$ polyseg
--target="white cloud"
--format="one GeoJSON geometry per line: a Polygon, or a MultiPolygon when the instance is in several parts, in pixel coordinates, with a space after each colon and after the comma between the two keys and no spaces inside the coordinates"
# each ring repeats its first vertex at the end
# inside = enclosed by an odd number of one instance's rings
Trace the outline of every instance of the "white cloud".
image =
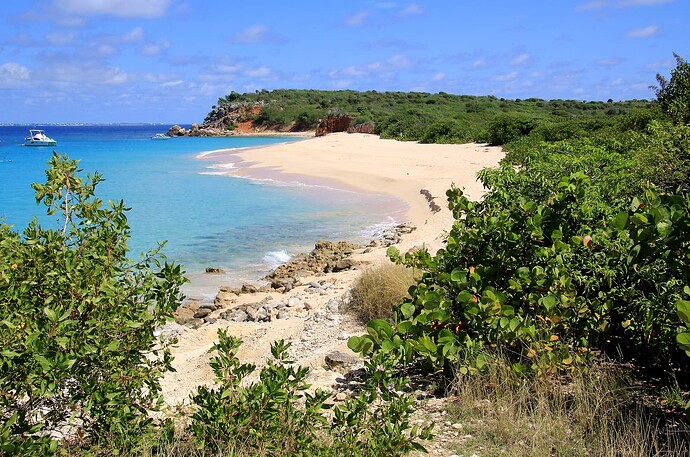
{"type": "Polygon", "coordinates": [[[612,8],[623,8],[647,6],[655,6],[673,2],[674,0],[619,0],[615,1],[607,0],[593,0],[576,7],[576,11],[585,11],[612,8]]]}
{"type": "Polygon", "coordinates": [[[432,76],[432,81],[441,81],[445,79],[446,75],[445,73],[441,72],[439,72],[432,76]]]}
{"type": "Polygon", "coordinates": [[[184,85],[185,82],[182,80],[174,80],[176,81],[172,81],[166,82],[161,84],[161,87],[166,88],[177,87],[183,85],[184,85]]]}
{"type": "Polygon", "coordinates": [[[407,56],[403,55],[395,55],[387,60],[388,64],[396,69],[403,69],[408,68],[412,66],[412,62],[407,56]]]}
{"type": "Polygon", "coordinates": [[[416,4],[410,4],[402,10],[399,14],[401,16],[405,17],[407,16],[423,14],[425,12],[423,8],[422,8],[416,4]]]}
{"type": "Polygon", "coordinates": [[[54,32],[52,33],[48,33],[46,37],[48,44],[55,46],[63,46],[68,45],[74,42],[75,37],[75,33],[58,33],[54,32]]]}
{"type": "Polygon", "coordinates": [[[29,80],[31,76],[31,70],[28,68],[20,64],[12,62],[8,62],[0,65],[0,87],[5,88],[15,88],[20,86],[29,80]]]}
{"type": "Polygon", "coordinates": [[[145,56],[157,56],[162,54],[170,48],[170,42],[166,40],[157,43],[148,43],[144,45],[139,48],[139,53],[145,56]]]}
{"type": "Polygon", "coordinates": [[[528,53],[521,53],[513,58],[510,62],[512,66],[522,66],[527,65],[530,61],[531,59],[528,53]]]}
{"type": "Polygon", "coordinates": [[[519,75],[519,73],[515,71],[510,73],[504,74],[500,74],[493,77],[492,79],[496,81],[507,82],[513,81],[517,79],[519,75]]]}
{"type": "Polygon", "coordinates": [[[263,25],[254,25],[234,34],[231,38],[233,42],[244,43],[254,43],[261,42],[265,40],[268,32],[268,28],[263,25]]]}
{"type": "Polygon", "coordinates": [[[345,24],[348,26],[353,26],[351,27],[360,26],[364,23],[364,20],[368,17],[370,13],[367,11],[361,11],[349,17],[345,20],[345,24]]]}
{"type": "Polygon", "coordinates": [[[135,75],[120,68],[101,64],[100,62],[94,60],[90,61],[83,61],[71,59],[64,59],[60,60],[54,59],[41,73],[42,78],[48,79],[42,84],[55,86],[61,89],[68,90],[73,90],[73,87],[78,86],[81,90],[90,87],[116,86],[135,81],[135,75]]]}
{"type": "Polygon", "coordinates": [[[343,73],[348,76],[355,77],[359,77],[364,76],[368,73],[367,72],[361,68],[359,68],[355,66],[349,66],[342,70],[342,74],[343,73]]]}
{"type": "Polygon", "coordinates": [[[73,16],[110,16],[122,18],[132,18],[136,17],[145,18],[154,18],[163,16],[170,4],[172,0],[53,0],[53,6],[59,12],[73,16]]]}
{"type": "Polygon", "coordinates": [[[622,0],[618,2],[618,5],[622,7],[633,6],[651,6],[670,3],[676,0],[622,0]]]}
{"type": "Polygon", "coordinates": [[[142,27],[137,27],[122,36],[122,41],[126,43],[135,43],[140,42],[144,40],[144,31],[142,27]]]}
{"type": "Polygon", "coordinates": [[[613,57],[615,58],[601,59],[597,61],[596,60],[596,64],[600,66],[607,67],[613,67],[621,64],[623,61],[622,59],[613,57]]]}
{"type": "Polygon", "coordinates": [[[469,69],[474,69],[472,70],[484,68],[488,65],[485,59],[479,59],[472,61],[468,66],[469,69]]]}
{"type": "Polygon", "coordinates": [[[644,38],[652,36],[657,33],[659,29],[659,25],[653,25],[639,29],[633,29],[627,32],[626,36],[630,38],[644,38]]]}
{"type": "Polygon", "coordinates": [[[87,48],[87,54],[93,57],[109,57],[117,54],[119,49],[115,46],[110,44],[100,43],[102,44],[95,44],[87,48]]]}
{"type": "Polygon", "coordinates": [[[268,67],[263,66],[265,67],[260,67],[252,69],[249,69],[244,73],[248,76],[252,78],[258,78],[262,79],[269,78],[272,74],[272,70],[268,67]]]}

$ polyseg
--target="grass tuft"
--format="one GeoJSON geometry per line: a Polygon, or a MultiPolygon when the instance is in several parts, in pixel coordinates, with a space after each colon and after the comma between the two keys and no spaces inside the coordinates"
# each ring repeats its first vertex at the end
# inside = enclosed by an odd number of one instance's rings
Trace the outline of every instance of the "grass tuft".
{"type": "Polygon", "coordinates": [[[408,267],[391,263],[381,265],[367,270],[355,281],[351,289],[349,299],[346,304],[346,310],[355,316],[364,323],[368,322],[373,319],[385,319],[390,318],[394,307],[400,304],[403,299],[409,296],[408,289],[416,283],[415,271],[408,267]]]}

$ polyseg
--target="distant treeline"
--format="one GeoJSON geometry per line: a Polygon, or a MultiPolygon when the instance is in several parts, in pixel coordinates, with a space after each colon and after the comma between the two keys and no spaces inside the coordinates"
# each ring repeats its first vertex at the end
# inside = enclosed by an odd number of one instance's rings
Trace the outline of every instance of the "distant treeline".
{"type": "Polygon", "coordinates": [[[264,102],[263,108],[252,120],[254,125],[272,129],[298,131],[314,129],[319,120],[331,115],[347,114],[353,117],[353,124],[374,123],[376,133],[385,138],[428,143],[462,143],[475,141],[496,144],[504,144],[527,135],[540,137],[548,141],[561,140],[604,129],[624,130],[645,128],[649,121],[664,117],[655,100],[606,101],[548,100],[536,98],[510,100],[491,96],[454,95],[441,92],[436,94],[413,92],[406,92],[291,90],[259,90],[252,93],[232,93],[219,99],[216,108],[243,102],[264,102]]]}

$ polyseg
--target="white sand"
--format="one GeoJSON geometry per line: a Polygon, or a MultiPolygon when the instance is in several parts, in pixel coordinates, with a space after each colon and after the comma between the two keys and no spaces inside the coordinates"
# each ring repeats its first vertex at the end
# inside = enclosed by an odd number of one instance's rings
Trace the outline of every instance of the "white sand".
{"type": "MultiPolygon", "coordinates": [[[[417,227],[416,231],[404,236],[398,247],[402,252],[423,244],[433,251],[442,245],[444,233],[452,227],[452,216],[446,205],[445,192],[453,183],[475,200],[482,196],[483,189],[475,174],[483,168],[496,166],[504,154],[500,148],[477,144],[453,145],[429,145],[381,139],[373,135],[339,133],[306,140],[254,149],[215,152],[205,155],[204,159],[219,163],[234,163],[235,167],[227,173],[254,178],[269,178],[282,181],[292,181],[392,195],[408,204],[407,222],[417,227]],[[433,214],[421,189],[428,190],[442,210],[433,214]]],[[[217,328],[227,328],[229,333],[243,338],[244,344],[239,355],[242,361],[261,364],[267,356],[270,342],[283,338],[293,343],[292,353],[299,363],[312,367],[311,381],[315,386],[330,387],[340,375],[323,367],[323,356],[333,350],[349,351],[345,343],[349,336],[365,333],[364,327],[346,316],[336,315],[334,320],[315,321],[312,317],[316,311],[324,309],[329,301],[341,299],[361,271],[348,271],[316,278],[321,280],[331,278],[337,286],[325,294],[309,294],[305,286],[298,287],[286,294],[275,292],[243,295],[238,298],[237,304],[258,302],[267,297],[284,302],[290,297],[297,297],[314,309],[301,316],[264,323],[231,323],[223,319],[195,330],[184,329],[179,337],[179,344],[174,351],[176,372],[168,375],[163,382],[165,400],[171,404],[187,402],[190,393],[197,385],[212,382],[208,350],[215,341],[217,328]]],[[[371,265],[387,261],[384,247],[369,252],[356,254],[356,259],[371,265]]]]}

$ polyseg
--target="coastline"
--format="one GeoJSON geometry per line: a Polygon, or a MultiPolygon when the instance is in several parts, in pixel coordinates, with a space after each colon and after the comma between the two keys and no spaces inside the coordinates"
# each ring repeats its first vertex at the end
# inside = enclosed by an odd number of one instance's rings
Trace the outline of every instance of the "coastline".
{"type": "Polygon", "coordinates": [[[301,182],[306,184],[373,194],[386,194],[400,200],[407,208],[400,221],[417,227],[417,231],[405,237],[407,249],[420,242],[433,243],[432,247],[438,247],[439,236],[452,225],[452,215],[446,207],[446,191],[453,183],[459,187],[472,199],[479,199],[485,191],[476,178],[476,173],[486,167],[496,166],[504,154],[501,148],[482,144],[423,144],[382,139],[375,135],[363,134],[334,133],[321,137],[314,137],[297,142],[236,150],[221,150],[204,154],[204,158],[217,164],[232,163],[232,168],[226,169],[223,174],[254,179],[270,179],[287,182],[301,182]],[[441,210],[433,214],[429,207],[432,200],[441,210]],[[423,194],[421,190],[427,190],[429,198],[423,194]]]}
{"type": "MultiPolygon", "coordinates": [[[[215,163],[234,163],[224,173],[242,178],[293,181],[379,195],[386,194],[406,204],[405,223],[417,228],[396,238],[394,245],[402,252],[424,245],[434,254],[443,245],[446,231],[450,229],[453,219],[445,203],[445,191],[454,183],[476,201],[485,191],[476,178],[476,173],[486,167],[497,166],[503,155],[502,149],[479,144],[448,145],[408,143],[381,139],[375,135],[342,133],[251,149],[215,151],[202,157],[215,163]]],[[[299,365],[310,367],[309,383],[315,388],[333,389],[342,377],[342,369],[329,368],[326,357],[336,351],[354,356],[347,347],[348,337],[366,332],[365,325],[340,310],[352,286],[363,270],[389,261],[386,256],[386,245],[378,244],[353,250],[349,257],[357,267],[338,272],[320,272],[299,277],[289,289],[281,290],[266,288],[243,293],[221,288],[204,321],[191,318],[202,307],[197,303],[186,303],[178,312],[178,322],[173,322],[161,331],[178,339],[177,347],[173,350],[175,372],[166,375],[162,383],[164,397],[169,405],[184,404],[197,386],[214,382],[207,353],[216,340],[219,328],[241,338],[244,342],[238,354],[240,360],[262,366],[265,362],[272,342],[281,339],[291,343],[290,356],[299,365]],[[266,320],[238,321],[228,318],[228,314],[247,307],[283,310],[266,320]],[[181,313],[197,325],[182,324],[181,313]]]]}

